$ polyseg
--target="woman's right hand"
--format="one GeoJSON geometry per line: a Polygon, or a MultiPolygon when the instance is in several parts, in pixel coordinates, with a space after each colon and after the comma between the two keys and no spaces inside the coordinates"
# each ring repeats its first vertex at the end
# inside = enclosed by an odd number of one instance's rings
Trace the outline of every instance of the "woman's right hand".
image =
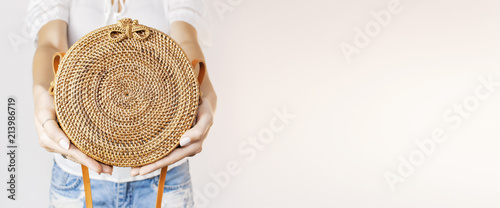
{"type": "Polygon", "coordinates": [[[44,87],[39,86],[34,88],[35,100],[35,111],[34,120],[39,138],[39,145],[48,151],[58,153],[63,155],[68,159],[86,166],[92,170],[100,174],[105,173],[111,174],[113,169],[112,166],[102,164],[91,158],[82,152],[72,144],[70,142],[66,135],[59,126],[55,119],[56,117],[54,103],[54,99],[44,87]]]}

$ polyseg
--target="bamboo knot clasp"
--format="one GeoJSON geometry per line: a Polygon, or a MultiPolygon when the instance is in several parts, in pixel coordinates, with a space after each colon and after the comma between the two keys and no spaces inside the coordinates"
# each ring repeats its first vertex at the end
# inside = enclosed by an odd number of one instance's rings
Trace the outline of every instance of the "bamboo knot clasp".
{"type": "Polygon", "coordinates": [[[133,20],[129,18],[125,18],[120,20],[119,20],[116,26],[112,27],[109,31],[108,35],[111,41],[116,42],[122,41],[126,38],[132,38],[140,40],[143,40],[147,38],[150,34],[150,30],[146,26],[138,24],[138,20],[133,20]]]}

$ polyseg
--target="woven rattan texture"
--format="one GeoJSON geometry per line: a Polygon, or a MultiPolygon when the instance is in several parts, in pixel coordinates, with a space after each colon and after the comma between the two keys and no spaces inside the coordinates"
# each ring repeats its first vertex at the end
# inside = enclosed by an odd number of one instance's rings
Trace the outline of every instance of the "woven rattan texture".
{"type": "Polygon", "coordinates": [[[134,167],[151,163],[164,157],[178,145],[180,137],[193,125],[198,105],[200,92],[191,64],[182,49],[167,35],[158,30],[141,25],[128,19],[124,19],[117,24],[104,27],[87,34],[72,46],[61,61],[55,79],[54,95],[56,111],[61,127],[74,145],[86,154],[102,163],[115,166],[134,167]]]}

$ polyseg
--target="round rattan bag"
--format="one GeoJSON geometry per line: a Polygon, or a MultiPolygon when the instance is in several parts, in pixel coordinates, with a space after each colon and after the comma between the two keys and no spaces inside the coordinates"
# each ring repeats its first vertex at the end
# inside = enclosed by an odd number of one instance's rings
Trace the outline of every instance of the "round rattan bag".
{"type": "Polygon", "coordinates": [[[72,143],[85,154],[102,163],[115,166],[128,167],[142,166],[163,158],[178,146],[180,138],[184,132],[191,128],[195,121],[197,108],[200,103],[200,87],[205,71],[204,62],[196,60],[191,63],[181,47],[171,38],[159,30],[139,24],[137,20],[123,19],[116,24],[103,27],[90,32],[79,40],[65,53],[59,53],[54,56],[54,71],[55,75],[50,91],[54,96],[56,114],[59,124],[72,143]],[[193,65],[200,65],[200,74],[196,77],[193,65]]]}

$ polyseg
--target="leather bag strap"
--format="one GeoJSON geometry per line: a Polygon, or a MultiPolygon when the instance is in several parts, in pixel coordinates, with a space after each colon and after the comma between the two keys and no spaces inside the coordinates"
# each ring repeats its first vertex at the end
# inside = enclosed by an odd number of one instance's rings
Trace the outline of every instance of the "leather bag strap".
{"type": "Polygon", "coordinates": [[[93,208],[91,190],[91,186],[90,181],[88,168],[84,165],[83,164],[81,165],[83,178],[84,186],[85,197],[86,205],[87,208],[93,208]]]}
{"type": "Polygon", "coordinates": [[[55,81],[59,66],[61,59],[64,57],[65,53],[66,52],[57,52],[59,53],[55,53],[53,57],[52,65],[54,76],[53,82],[52,80],[50,84],[49,90],[48,90],[50,95],[54,95],[54,93],[55,81]]]}
{"type": "Polygon", "coordinates": [[[194,66],[195,68],[198,64],[200,67],[198,77],[198,82],[201,87],[201,85],[204,79],[206,71],[206,65],[204,61],[199,59],[196,59],[192,61],[193,68],[194,66]]]}
{"type": "Polygon", "coordinates": [[[60,62],[63,58],[65,54],[65,52],[57,52],[59,53],[55,53],[53,57],[53,61],[52,64],[54,75],[56,75],[59,67],[60,62]]]}
{"type": "MultiPolygon", "coordinates": [[[[88,168],[84,165],[81,165],[84,185],[85,198],[86,206],[88,208],[93,208],[91,191],[91,187],[88,168]]],[[[167,172],[168,168],[168,166],[161,168],[161,172],[158,184],[157,198],[156,203],[156,208],[161,208],[162,200],[164,189],[164,185],[167,172]]]]}
{"type": "Polygon", "coordinates": [[[168,167],[165,167],[161,169],[161,172],[158,185],[157,199],[156,202],[156,208],[161,208],[163,194],[165,181],[168,167]]]}

